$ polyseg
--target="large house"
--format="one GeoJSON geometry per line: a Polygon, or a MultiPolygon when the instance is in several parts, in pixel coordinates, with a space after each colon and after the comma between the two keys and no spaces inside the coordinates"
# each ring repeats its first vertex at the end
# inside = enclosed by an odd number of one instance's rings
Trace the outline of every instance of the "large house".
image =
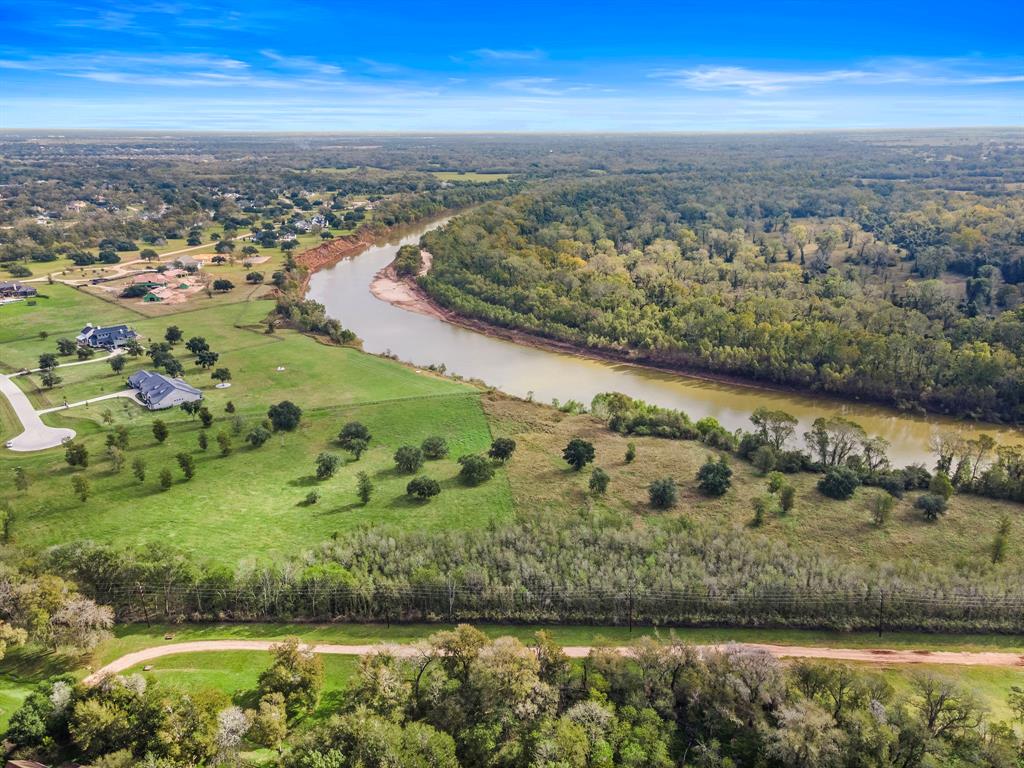
{"type": "Polygon", "coordinates": [[[0,298],[25,298],[32,297],[37,295],[37,289],[15,281],[4,281],[0,283],[0,298]]]}
{"type": "Polygon", "coordinates": [[[149,410],[160,410],[173,407],[186,402],[192,402],[201,400],[203,396],[200,390],[189,385],[181,379],[172,377],[153,371],[141,370],[131,375],[128,380],[129,386],[137,391],[137,397],[149,410]]]}
{"type": "Polygon", "coordinates": [[[138,338],[138,334],[133,329],[126,325],[119,325],[104,327],[98,326],[88,323],[76,338],[79,345],[89,347],[94,349],[103,348],[111,350],[121,348],[130,341],[138,338]]]}

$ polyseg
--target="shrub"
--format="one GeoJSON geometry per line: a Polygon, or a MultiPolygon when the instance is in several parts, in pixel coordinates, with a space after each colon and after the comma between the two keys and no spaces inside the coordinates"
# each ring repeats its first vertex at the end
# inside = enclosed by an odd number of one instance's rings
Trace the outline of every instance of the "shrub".
{"type": "Polygon", "coordinates": [[[596,495],[605,495],[610,479],[607,473],[599,467],[595,467],[591,473],[588,485],[590,492],[596,495]]]}
{"type": "Polygon", "coordinates": [[[309,506],[314,505],[320,501],[321,495],[319,491],[314,489],[308,492],[303,502],[304,505],[309,506]]]}
{"type": "Polygon", "coordinates": [[[507,437],[500,437],[493,440],[488,452],[488,456],[493,459],[503,462],[508,461],[515,452],[517,445],[515,440],[507,437]]]}
{"type": "Polygon", "coordinates": [[[720,496],[725,494],[731,486],[732,471],[724,457],[720,457],[717,461],[710,458],[702,465],[697,474],[698,486],[701,491],[710,496],[720,496]]]}
{"type": "Polygon", "coordinates": [[[249,433],[246,439],[254,448],[260,447],[270,439],[271,435],[270,431],[261,426],[257,426],[249,433]]]}
{"type": "Polygon", "coordinates": [[[869,504],[872,523],[878,527],[884,527],[888,520],[894,507],[895,503],[894,497],[888,493],[878,493],[871,497],[869,504]]]}
{"type": "Polygon", "coordinates": [[[462,482],[468,485],[475,486],[491,479],[494,474],[494,467],[492,462],[486,457],[480,454],[468,454],[457,459],[460,466],[459,477],[462,482]]]}
{"type": "Polygon", "coordinates": [[[753,452],[750,460],[754,467],[762,474],[767,474],[777,467],[777,453],[775,449],[768,445],[762,445],[753,452]]]}
{"type": "Polygon", "coordinates": [[[356,454],[356,459],[365,450],[372,437],[367,427],[361,423],[356,421],[352,421],[345,424],[339,433],[338,440],[342,448],[348,451],[356,454]]]}
{"type": "Polygon", "coordinates": [[[850,498],[860,484],[860,478],[854,470],[846,467],[831,467],[818,483],[818,488],[821,493],[833,499],[842,500],[850,498]]]}
{"type": "Polygon", "coordinates": [[[563,458],[575,471],[579,471],[585,466],[593,461],[595,457],[595,450],[593,444],[580,438],[572,438],[563,451],[563,458]]]}
{"type": "Polygon", "coordinates": [[[299,407],[290,401],[286,400],[271,406],[268,410],[268,417],[275,431],[290,431],[295,429],[299,424],[301,419],[302,411],[299,407]]]}
{"type": "Polygon", "coordinates": [[[781,487],[780,499],[781,509],[784,514],[792,510],[795,505],[796,488],[791,484],[787,484],[781,487]]]}
{"type": "Polygon", "coordinates": [[[778,493],[786,484],[785,476],[781,472],[775,471],[768,474],[768,482],[767,486],[770,493],[778,493]]]}
{"type": "Polygon", "coordinates": [[[919,497],[915,502],[915,507],[921,510],[925,519],[929,521],[935,521],[946,512],[947,505],[947,500],[942,495],[930,493],[928,493],[919,497]]]}
{"type": "Polygon", "coordinates": [[[674,507],[678,502],[678,490],[674,479],[669,477],[655,480],[650,485],[648,489],[650,505],[657,509],[668,509],[674,507]]]}
{"type": "Polygon", "coordinates": [[[215,279],[212,285],[213,290],[220,292],[226,292],[232,290],[235,286],[229,279],[215,279]]]}
{"type": "Polygon", "coordinates": [[[424,476],[419,476],[411,480],[407,485],[406,490],[407,494],[425,501],[439,494],[441,490],[439,483],[432,478],[424,476]]]}
{"type": "Polygon", "coordinates": [[[371,498],[373,489],[373,485],[367,473],[361,471],[357,475],[357,493],[363,505],[367,504],[371,498]]]}
{"type": "Polygon", "coordinates": [[[176,459],[181,469],[186,480],[189,480],[193,478],[195,473],[195,462],[191,455],[183,452],[176,455],[176,459]]]}
{"type": "Polygon", "coordinates": [[[929,482],[928,489],[931,494],[941,496],[947,501],[954,493],[954,487],[952,482],[946,473],[939,472],[934,475],[929,482]]]}
{"type": "Polygon", "coordinates": [[[166,491],[170,489],[173,483],[173,476],[169,468],[164,468],[160,471],[159,478],[159,484],[162,491],[166,491]]]}
{"type": "Polygon", "coordinates": [[[636,456],[636,447],[633,442],[628,442],[626,450],[624,457],[625,464],[630,464],[635,460],[636,456]]]}
{"type": "Polygon", "coordinates": [[[431,460],[436,460],[441,459],[448,455],[449,450],[446,440],[439,436],[432,436],[427,438],[422,442],[421,447],[422,452],[425,458],[431,460]]]}
{"type": "Polygon", "coordinates": [[[393,457],[396,467],[400,472],[408,474],[415,472],[421,468],[424,460],[423,452],[419,447],[407,445],[398,448],[393,457]]]}
{"type": "Polygon", "coordinates": [[[325,452],[321,452],[316,459],[316,478],[319,480],[325,480],[335,475],[341,463],[340,459],[337,455],[325,452]]]}

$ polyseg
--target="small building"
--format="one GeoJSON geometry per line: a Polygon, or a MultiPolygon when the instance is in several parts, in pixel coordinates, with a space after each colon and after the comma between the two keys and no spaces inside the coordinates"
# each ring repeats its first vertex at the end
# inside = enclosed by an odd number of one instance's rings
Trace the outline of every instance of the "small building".
{"type": "Polygon", "coordinates": [[[175,258],[174,264],[180,268],[189,271],[196,271],[202,268],[202,261],[186,255],[175,258]]]}
{"type": "Polygon", "coordinates": [[[126,324],[104,327],[88,323],[76,338],[79,345],[97,349],[102,348],[111,350],[121,348],[130,341],[138,338],[138,334],[126,324]]]}
{"type": "Polygon", "coordinates": [[[167,284],[167,277],[158,273],[142,273],[134,276],[130,282],[134,285],[141,285],[147,287],[154,287],[167,284]]]}
{"type": "Polygon", "coordinates": [[[182,403],[200,401],[203,397],[202,392],[179,378],[174,378],[155,371],[141,370],[131,375],[128,380],[129,386],[137,391],[137,398],[150,410],[161,410],[173,407],[182,403]]]}
{"type": "Polygon", "coordinates": [[[37,289],[16,281],[4,281],[0,283],[0,297],[5,298],[27,298],[37,296],[37,289]]]}
{"type": "Polygon", "coordinates": [[[5,768],[50,768],[47,765],[33,760],[8,760],[5,765],[5,768]]]}
{"type": "Polygon", "coordinates": [[[143,301],[149,303],[156,302],[160,302],[175,296],[174,291],[168,287],[156,286],[143,296],[143,301]]]}

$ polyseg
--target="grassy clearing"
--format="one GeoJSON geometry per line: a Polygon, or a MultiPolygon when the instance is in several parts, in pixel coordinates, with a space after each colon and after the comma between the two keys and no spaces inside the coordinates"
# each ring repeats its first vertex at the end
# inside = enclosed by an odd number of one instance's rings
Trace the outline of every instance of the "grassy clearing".
{"type": "Polygon", "coordinates": [[[431,174],[436,178],[443,181],[459,181],[477,183],[484,183],[503,180],[509,178],[511,174],[507,173],[489,173],[454,171],[435,171],[431,174]]]}
{"type": "MultiPolygon", "coordinates": [[[[860,563],[925,562],[991,567],[989,548],[1003,514],[1018,519],[1022,505],[965,495],[953,496],[947,513],[937,523],[927,523],[913,506],[914,494],[898,502],[886,527],[879,529],[870,523],[869,498],[880,490],[861,487],[850,501],[838,501],[824,497],[816,488],[819,475],[804,473],[788,477],[797,489],[797,506],[786,516],[769,518],[761,529],[750,529],[753,499],[766,492],[766,481],[746,462],[732,458],[733,486],[722,498],[708,498],[697,490],[695,477],[699,467],[714,451],[697,442],[624,437],[611,432],[593,417],[565,415],[548,407],[497,396],[485,398],[485,407],[496,434],[511,434],[518,442],[517,453],[507,469],[517,510],[601,511],[621,515],[637,524],[661,525],[684,517],[694,522],[731,526],[843,561],[860,563]],[[587,492],[589,471],[572,472],[561,458],[561,449],[576,435],[595,443],[597,463],[612,477],[607,495],[596,499],[587,492]],[[680,504],[670,513],[652,511],[645,491],[653,479],[672,476],[680,487],[680,504]],[[631,464],[624,463],[627,442],[637,444],[637,460],[631,464]]],[[[1011,548],[1002,569],[1015,569],[1024,563],[1024,548],[1011,548]]]]}
{"type": "MultiPolygon", "coordinates": [[[[106,401],[52,414],[46,420],[75,429],[92,456],[88,470],[71,470],[59,449],[30,455],[0,454],[0,475],[7,484],[14,466],[24,466],[32,482],[28,491],[11,499],[17,516],[17,544],[28,549],[84,538],[111,543],[140,545],[160,542],[178,546],[197,557],[227,564],[293,555],[332,536],[366,524],[388,524],[428,531],[474,527],[511,518],[512,510],[504,471],[479,488],[466,488],[456,481],[458,455],[486,450],[492,437],[476,389],[347,348],[328,346],[290,330],[268,335],[254,325],[270,306],[255,302],[184,313],[173,319],[188,335],[204,335],[233,374],[233,387],[220,391],[180,344],[176,351],[189,370],[187,378],[204,389],[205,402],[216,417],[205,453],[197,447],[201,424],[176,409],[155,415],[126,400],[106,401]],[[426,504],[409,501],[404,489],[410,477],[395,472],[391,456],[401,444],[417,444],[434,433],[447,438],[452,452],[449,459],[428,462],[422,472],[441,481],[442,495],[426,504]],[[322,450],[342,454],[334,440],[343,423],[359,419],[374,433],[370,450],[357,462],[348,460],[334,478],[319,483],[313,476],[314,459],[322,450]],[[304,409],[303,425],[293,433],[280,433],[258,450],[244,443],[244,435],[264,418],[269,404],[288,398],[304,409]],[[130,431],[127,467],[115,475],[105,459],[105,413],[130,431]],[[377,489],[366,507],[358,503],[355,490],[357,471],[368,472],[377,489]],[[70,479],[78,471],[89,478],[93,495],[84,503],[71,494],[70,479]],[[174,458],[180,452],[190,453],[196,461],[196,477],[186,483],[174,458]],[[161,417],[170,427],[170,437],[161,445],[152,437],[152,421],[161,417]],[[215,436],[225,430],[234,444],[230,456],[220,457],[215,436]],[[138,457],[147,464],[147,478],[141,483],[131,474],[130,463],[138,457]],[[157,475],[167,467],[176,479],[171,490],[160,492],[157,475]],[[322,494],[316,506],[302,503],[312,489],[322,494]],[[225,411],[229,400],[237,408],[234,416],[225,411]]],[[[63,369],[64,384],[50,392],[29,391],[39,406],[78,401],[121,389],[127,373],[144,366],[143,359],[132,361],[122,375],[114,375],[105,361],[63,369]]],[[[153,319],[134,324],[144,336],[160,339],[167,322],[153,319]]],[[[37,340],[33,355],[51,345],[37,340]]]]}

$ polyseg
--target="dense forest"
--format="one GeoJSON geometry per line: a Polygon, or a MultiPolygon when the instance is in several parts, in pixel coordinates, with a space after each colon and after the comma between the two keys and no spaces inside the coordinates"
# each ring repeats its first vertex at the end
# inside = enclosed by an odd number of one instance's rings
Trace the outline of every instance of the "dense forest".
{"type": "MultiPolygon", "coordinates": [[[[435,300],[458,313],[611,354],[679,368],[695,368],[919,409],[1014,422],[1024,420],[1024,318],[1019,311],[1024,270],[1024,208],[1013,181],[993,189],[965,186],[932,167],[928,153],[903,158],[899,172],[871,153],[814,163],[796,152],[782,153],[751,167],[721,155],[701,158],[685,170],[668,173],[632,173],[552,182],[464,216],[424,239],[436,260],[422,285],[435,300]]],[[[1021,148],[995,156],[976,147],[977,174],[1020,173],[1021,148]]]]}
{"type": "MultiPolygon", "coordinates": [[[[641,641],[627,655],[601,648],[574,662],[542,631],[527,644],[513,637],[490,638],[471,626],[461,625],[418,644],[410,655],[386,648],[362,657],[346,688],[326,701],[323,662],[293,640],[280,643],[254,689],[241,692],[234,703],[219,690],[179,690],[150,675],[113,676],[90,688],[65,675],[40,684],[14,714],[5,737],[18,754],[53,760],[72,753],[105,768],[172,768],[195,765],[246,765],[239,757],[246,742],[278,750],[274,764],[289,768],[512,768],[726,768],[739,765],[769,768],[842,768],[954,766],[1009,768],[1018,764],[1021,745],[1012,722],[994,721],[967,690],[927,672],[914,675],[907,690],[900,691],[882,675],[839,664],[799,662],[789,667],[763,652],[731,647],[709,652],[676,642],[641,641]],[[293,730],[290,749],[280,749],[293,730]]],[[[1024,702],[1019,694],[1009,700],[1013,717],[1024,718],[1024,702]]]]}

